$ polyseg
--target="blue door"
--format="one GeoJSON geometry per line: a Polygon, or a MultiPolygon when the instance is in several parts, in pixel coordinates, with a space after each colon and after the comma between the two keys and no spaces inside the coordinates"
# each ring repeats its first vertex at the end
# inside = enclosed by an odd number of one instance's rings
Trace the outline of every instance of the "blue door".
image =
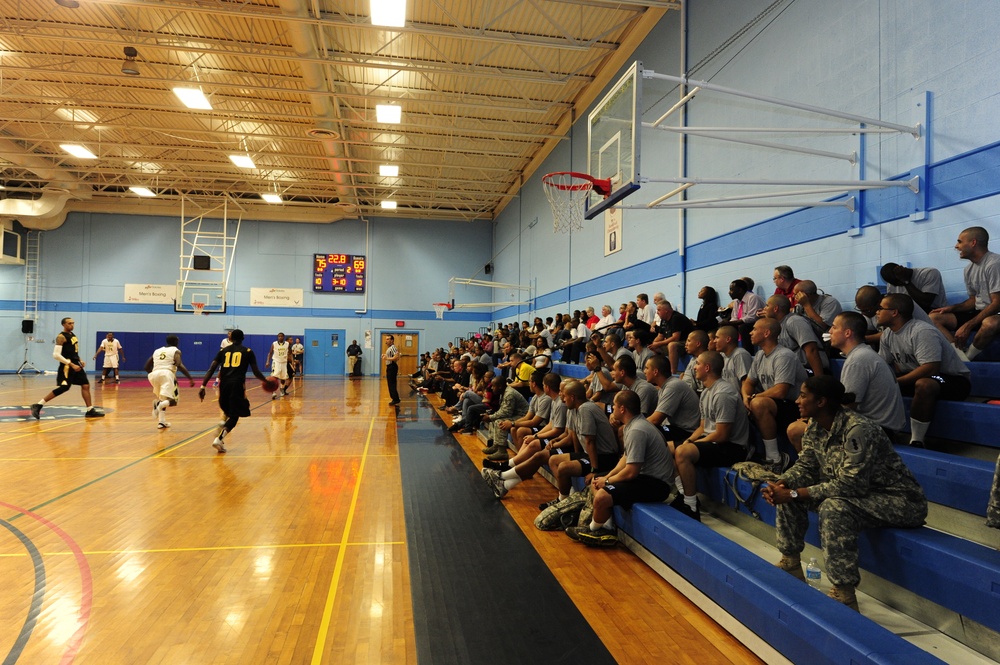
{"type": "Polygon", "coordinates": [[[345,376],[346,350],[349,340],[345,340],[345,329],[305,329],[304,334],[304,371],[307,376],[345,376]]]}

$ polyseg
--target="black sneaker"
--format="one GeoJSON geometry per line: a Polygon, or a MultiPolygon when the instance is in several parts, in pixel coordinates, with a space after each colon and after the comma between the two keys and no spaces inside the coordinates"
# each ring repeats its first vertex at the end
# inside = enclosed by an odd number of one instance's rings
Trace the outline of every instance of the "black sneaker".
{"type": "Polygon", "coordinates": [[[580,533],[583,531],[589,531],[589,526],[570,526],[565,529],[565,533],[569,538],[578,542],[581,542],[580,533]]]}
{"type": "Polygon", "coordinates": [[[560,499],[558,497],[548,502],[541,503],[538,505],[539,511],[543,511],[559,503],[560,499]]]}
{"type": "Polygon", "coordinates": [[[618,543],[617,535],[615,531],[604,528],[599,528],[595,531],[588,528],[578,531],[578,540],[588,546],[608,548],[615,547],[618,543]]]}
{"type": "Polygon", "coordinates": [[[778,462],[767,460],[761,465],[767,470],[779,476],[791,466],[791,460],[789,455],[784,452],[780,452],[778,462]]]}
{"type": "Polygon", "coordinates": [[[105,414],[96,410],[96,409],[92,407],[85,414],[85,418],[100,418],[105,416],[105,414]]]}
{"type": "Polygon", "coordinates": [[[701,521],[700,516],[700,501],[698,506],[693,510],[685,503],[682,502],[679,510],[684,514],[694,519],[699,522],[701,521]]]}
{"type": "Polygon", "coordinates": [[[511,468],[509,464],[505,461],[496,460],[488,459],[488,458],[483,460],[482,465],[483,469],[490,469],[499,471],[503,471],[507,470],[511,468]]]}
{"type": "Polygon", "coordinates": [[[31,414],[36,420],[40,419],[40,414],[42,409],[42,405],[37,403],[31,405],[30,410],[31,410],[31,414]]]}

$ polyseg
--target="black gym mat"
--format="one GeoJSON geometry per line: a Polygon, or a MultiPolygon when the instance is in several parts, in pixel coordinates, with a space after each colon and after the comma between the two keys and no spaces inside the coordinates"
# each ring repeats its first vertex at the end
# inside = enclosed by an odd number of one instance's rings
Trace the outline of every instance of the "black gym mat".
{"type": "Polygon", "coordinates": [[[417,406],[420,417],[397,425],[418,661],[424,665],[506,663],[615,663],[612,657],[501,503],[497,501],[478,471],[452,435],[447,432],[432,410],[417,406]]]}

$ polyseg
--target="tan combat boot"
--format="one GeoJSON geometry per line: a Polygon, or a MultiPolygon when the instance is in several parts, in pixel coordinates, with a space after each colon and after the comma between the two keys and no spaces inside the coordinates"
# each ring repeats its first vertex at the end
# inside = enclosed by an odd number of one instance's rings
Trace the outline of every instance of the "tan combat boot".
{"type": "Polygon", "coordinates": [[[830,590],[828,595],[835,600],[847,606],[856,611],[860,611],[855,591],[854,585],[843,585],[839,586],[835,585],[830,590]]]}
{"type": "Polygon", "coordinates": [[[787,572],[800,581],[805,581],[805,576],[802,567],[800,557],[796,556],[783,555],[781,559],[776,565],[781,569],[787,572]]]}

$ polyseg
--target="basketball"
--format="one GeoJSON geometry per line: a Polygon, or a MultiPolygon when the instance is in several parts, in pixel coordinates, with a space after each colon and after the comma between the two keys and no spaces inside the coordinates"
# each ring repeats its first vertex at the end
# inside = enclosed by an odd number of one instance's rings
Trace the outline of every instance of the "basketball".
{"type": "Polygon", "coordinates": [[[278,378],[274,377],[269,377],[262,382],[262,387],[265,392],[273,393],[280,388],[281,382],[278,378]]]}

